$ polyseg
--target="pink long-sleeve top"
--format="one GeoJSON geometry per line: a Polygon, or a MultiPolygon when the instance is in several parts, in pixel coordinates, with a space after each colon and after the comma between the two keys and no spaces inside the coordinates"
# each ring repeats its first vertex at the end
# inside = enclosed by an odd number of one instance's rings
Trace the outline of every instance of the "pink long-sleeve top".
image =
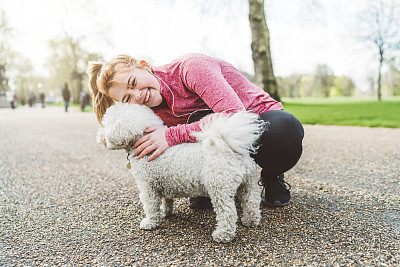
{"type": "Polygon", "coordinates": [[[277,110],[282,109],[282,104],[274,99],[266,92],[249,81],[232,65],[220,59],[214,58],[200,54],[188,54],[179,58],[168,64],[158,67],[153,68],[154,73],[160,84],[161,89],[161,93],[166,100],[167,105],[163,105],[153,108],[154,112],[160,117],[168,128],[166,131],[166,139],[169,145],[172,146],[186,142],[196,142],[196,139],[190,135],[191,132],[200,131],[200,121],[187,124],[190,116],[201,110],[210,109],[214,112],[234,112],[245,110],[260,114],[270,110],[277,110]]]}

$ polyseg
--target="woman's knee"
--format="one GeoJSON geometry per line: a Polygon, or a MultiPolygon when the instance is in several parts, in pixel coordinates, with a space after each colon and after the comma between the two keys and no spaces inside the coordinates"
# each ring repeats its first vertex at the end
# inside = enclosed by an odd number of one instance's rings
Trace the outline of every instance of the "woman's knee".
{"type": "Polygon", "coordinates": [[[277,171],[284,172],[293,167],[299,159],[302,153],[302,142],[304,135],[304,130],[302,125],[296,117],[286,111],[280,110],[275,110],[266,112],[260,115],[260,119],[269,122],[269,127],[261,136],[258,143],[259,147],[257,152],[254,156],[257,163],[264,168],[275,168],[277,171]]]}
{"type": "Polygon", "coordinates": [[[268,142],[277,141],[281,141],[280,144],[275,145],[285,146],[287,143],[290,147],[291,144],[296,142],[301,143],[304,137],[304,130],[302,125],[296,117],[290,113],[283,110],[273,110],[264,113],[260,115],[259,119],[269,122],[269,128],[263,134],[260,141],[268,142]]]}

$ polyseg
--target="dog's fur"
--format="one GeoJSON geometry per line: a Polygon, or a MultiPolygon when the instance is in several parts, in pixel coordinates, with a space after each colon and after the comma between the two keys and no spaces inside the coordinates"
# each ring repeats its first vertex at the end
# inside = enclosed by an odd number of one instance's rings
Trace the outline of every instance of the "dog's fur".
{"type": "MultiPolygon", "coordinates": [[[[259,224],[261,218],[260,209],[260,188],[257,183],[256,164],[250,156],[249,150],[254,149],[253,145],[257,140],[262,129],[266,125],[260,123],[256,114],[245,112],[239,112],[232,114],[213,114],[202,120],[201,127],[202,131],[192,134],[199,141],[195,143],[184,143],[171,147],[151,162],[147,162],[147,157],[140,159],[134,157],[131,150],[128,158],[132,167],[132,173],[140,192],[140,197],[146,217],[140,222],[140,228],[148,230],[156,228],[160,223],[163,217],[171,214],[173,209],[173,198],[184,197],[209,196],[216,214],[217,226],[212,235],[216,242],[229,242],[234,237],[236,230],[237,213],[234,200],[236,194],[240,198],[243,211],[241,220],[243,225],[255,227],[259,224]]],[[[125,149],[129,150],[134,142],[143,136],[143,131],[152,126],[162,126],[163,122],[150,108],[140,105],[118,103],[108,108],[102,120],[103,127],[98,130],[97,141],[110,149],[125,149]]]]}

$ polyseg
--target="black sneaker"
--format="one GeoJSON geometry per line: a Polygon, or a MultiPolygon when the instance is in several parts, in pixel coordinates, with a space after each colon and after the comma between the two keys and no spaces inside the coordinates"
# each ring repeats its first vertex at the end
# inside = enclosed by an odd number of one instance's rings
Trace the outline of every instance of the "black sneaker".
{"type": "Polygon", "coordinates": [[[290,201],[290,191],[291,187],[288,183],[284,181],[284,174],[282,174],[273,179],[269,179],[264,182],[261,178],[259,181],[260,186],[264,187],[261,195],[262,199],[262,204],[269,207],[282,207],[288,205],[290,201]],[[263,196],[264,191],[265,191],[265,195],[263,196]]]}
{"type": "Polygon", "coordinates": [[[211,199],[208,197],[190,197],[189,200],[189,207],[193,209],[211,209],[212,207],[211,199]]]}

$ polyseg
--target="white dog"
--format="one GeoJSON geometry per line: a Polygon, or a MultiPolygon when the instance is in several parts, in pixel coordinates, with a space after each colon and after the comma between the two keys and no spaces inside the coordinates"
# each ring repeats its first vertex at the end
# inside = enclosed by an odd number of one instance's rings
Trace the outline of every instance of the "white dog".
{"type": "Polygon", "coordinates": [[[140,159],[134,157],[131,148],[134,142],[143,136],[143,131],[152,126],[163,126],[161,119],[149,108],[141,105],[117,103],[108,108],[102,120],[102,126],[98,132],[97,141],[104,144],[108,149],[127,149],[133,176],[140,192],[139,196],[143,206],[146,217],[140,223],[140,229],[150,230],[156,228],[160,223],[163,217],[171,214],[173,207],[173,198],[184,197],[209,196],[216,214],[217,226],[212,235],[216,242],[230,242],[235,235],[236,229],[237,213],[234,200],[236,194],[240,199],[243,210],[242,225],[256,227],[259,223],[261,218],[260,209],[260,188],[257,183],[256,164],[249,154],[258,138],[262,128],[267,126],[257,121],[258,115],[246,112],[240,112],[228,115],[220,113],[211,115],[200,124],[202,131],[193,133],[199,143],[184,143],[171,147],[151,162],[147,162],[147,157],[140,159]]]}

